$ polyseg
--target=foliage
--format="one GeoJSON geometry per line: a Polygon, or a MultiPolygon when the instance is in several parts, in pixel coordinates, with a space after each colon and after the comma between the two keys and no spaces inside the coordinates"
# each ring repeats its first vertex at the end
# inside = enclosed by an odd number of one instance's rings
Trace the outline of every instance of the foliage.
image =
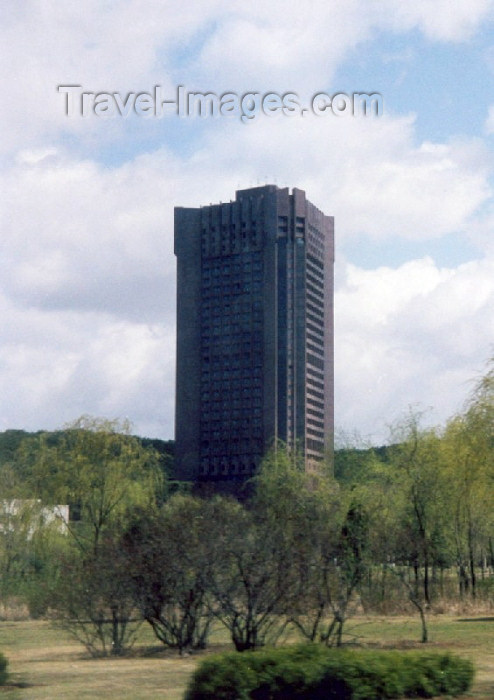
{"type": "Polygon", "coordinates": [[[162,494],[163,484],[157,453],[152,448],[143,448],[138,440],[128,434],[129,426],[125,423],[84,416],[66,428],[53,446],[44,434],[38,437],[35,444],[29,441],[21,446],[21,456],[29,466],[28,482],[34,494],[46,503],[70,503],[72,511],[72,520],[68,524],[72,535],[82,550],[97,547],[99,539],[106,527],[125,517],[126,511],[131,507],[153,505],[162,494]]]}
{"type": "Polygon", "coordinates": [[[331,646],[341,645],[347,619],[358,609],[383,611],[416,608],[422,619],[422,642],[428,639],[429,611],[455,595],[468,603],[471,597],[491,601],[494,556],[494,370],[492,363],[473,391],[462,413],[452,418],[443,429],[422,428],[420,415],[412,412],[393,430],[390,447],[366,449],[360,444],[336,452],[334,479],[331,469],[306,472],[300,454],[278,442],[248,486],[249,500],[242,504],[229,498],[197,499],[162,475],[171,468],[172,445],[132,437],[127,423],[84,417],[61,431],[31,435],[17,430],[0,434],[0,594],[4,603],[13,594],[27,602],[33,615],[43,615],[51,607],[65,625],[73,624],[83,642],[95,653],[121,653],[131,641],[135,620],[145,617],[162,643],[180,651],[205,647],[213,617],[225,626],[237,650],[249,650],[276,643],[289,626],[295,626],[305,639],[331,646]],[[70,503],[71,515],[65,535],[43,520],[44,509],[59,503],[70,503]]]}
{"type": "Polygon", "coordinates": [[[142,615],[151,626],[158,639],[167,647],[178,649],[181,654],[185,649],[198,649],[206,646],[212,615],[207,603],[209,573],[212,563],[208,555],[208,504],[190,496],[177,494],[170,499],[158,513],[136,512],[124,534],[122,544],[131,562],[129,573],[132,582],[134,599],[142,615]]]}
{"type": "Polygon", "coordinates": [[[0,433],[0,464],[4,465],[14,462],[16,453],[22,442],[27,438],[35,434],[20,430],[10,429],[0,433]]]}
{"type": "Polygon", "coordinates": [[[356,594],[367,564],[367,520],[366,509],[357,494],[341,489],[331,475],[323,469],[319,472],[304,472],[300,455],[279,443],[263,462],[256,480],[256,491],[252,506],[256,522],[263,523],[284,563],[284,596],[283,601],[288,618],[309,641],[321,641],[328,645],[341,645],[345,623],[352,611],[351,606],[356,600],[356,594]]]}
{"type": "MultiPolygon", "coordinates": [[[[44,436],[50,446],[56,446],[64,436],[66,430],[28,432],[23,430],[9,429],[0,433],[0,465],[10,465],[17,474],[20,479],[24,479],[29,473],[22,468],[30,466],[19,459],[19,449],[23,443],[30,442],[33,446],[38,443],[40,436],[44,436]]],[[[165,476],[170,476],[173,472],[174,441],[154,438],[145,438],[137,436],[132,436],[146,449],[151,448],[158,452],[160,457],[160,466],[165,476]]],[[[70,425],[67,430],[71,430],[70,425]]]]}
{"type": "Polygon", "coordinates": [[[121,548],[119,539],[106,530],[95,551],[90,550],[83,555],[77,549],[65,555],[61,562],[61,570],[57,584],[52,591],[51,609],[57,623],[83,644],[92,656],[123,655],[132,645],[138,628],[142,621],[135,604],[132,585],[129,576],[129,559],[121,548]]]}
{"type": "MultiPolygon", "coordinates": [[[[162,477],[155,450],[143,448],[139,442],[128,434],[128,426],[119,422],[83,417],[63,432],[53,445],[41,434],[35,447],[31,441],[24,445],[22,455],[29,466],[29,483],[41,502],[70,503],[73,518],[64,524],[69,536],[65,552],[52,562],[58,575],[49,583],[45,601],[60,624],[73,633],[93,655],[122,654],[132,643],[136,627],[141,621],[136,608],[129,572],[131,563],[121,547],[120,538],[131,509],[139,506],[153,511],[163,494],[162,477]]],[[[34,596],[34,602],[39,606],[40,598],[34,596]]]]}
{"type": "Polygon", "coordinates": [[[216,618],[228,628],[236,650],[242,651],[259,647],[269,642],[273,643],[281,634],[286,624],[285,616],[288,592],[291,586],[290,565],[286,549],[282,548],[277,533],[266,528],[266,523],[257,519],[256,515],[239,504],[225,499],[216,499],[211,505],[210,531],[208,537],[210,545],[209,557],[213,565],[209,571],[209,585],[211,596],[211,609],[216,618]]]}
{"type": "Polygon", "coordinates": [[[469,689],[473,679],[473,666],[471,662],[446,654],[423,654],[411,652],[384,652],[329,650],[319,645],[309,645],[254,652],[247,655],[228,653],[211,657],[202,662],[192,678],[184,700],[231,700],[235,699],[276,700],[314,700],[332,698],[340,700],[367,700],[406,697],[429,697],[443,695],[457,695],[469,689]]]}
{"type": "MultiPolygon", "coordinates": [[[[34,499],[17,499],[9,498],[9,490],[2,490],[5,497],[0,503],[0,595],[4,603],[11,597],[24,598],[32,615],[38,616],[46,611],[45,588],[56,576],[58,569],[59,554],[66,543],[66,537],[63,533],[64,524],[58,517],[53,517],[49,508],[44,508],[40,502],[34,499]]],[[[0,474],[0,480],[5,486],[4,474],[8,467],[3,467],[0,474]]]]}
{"type": "Polygon", "coordinates": [[[479,561],[494,563],[492,547],[492,536],[494,529],[494,494],[491,486],[494,474],[494,395],[489,378],[489,373],[477,387],[464,414],[453,418],[447,423],[442,442],[442,467],[447,484],[448,510],[450,514],[450,534],[453,545],[452,549],[457,568],[460,598],[469,593],[474,599],[477,594],[477,569],[479,561]]]}

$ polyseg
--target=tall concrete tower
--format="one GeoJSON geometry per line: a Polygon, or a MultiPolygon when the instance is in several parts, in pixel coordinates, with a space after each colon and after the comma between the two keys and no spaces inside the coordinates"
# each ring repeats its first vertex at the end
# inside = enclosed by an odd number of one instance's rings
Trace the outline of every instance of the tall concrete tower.
{"type": "Polygon", "coordinates": [[[333,297],[334,221],[307,200],[304,191],[268,185],[237,191],[235,201],[196,208],[175,208],[175,252],[177,259],[176,465],[178,478],[193,481],[228,482],[233,486],[251,477],[268,448],[278,439],[301,450],[307,466],[332,454],[334,421],[333,358],[333,297]]]}

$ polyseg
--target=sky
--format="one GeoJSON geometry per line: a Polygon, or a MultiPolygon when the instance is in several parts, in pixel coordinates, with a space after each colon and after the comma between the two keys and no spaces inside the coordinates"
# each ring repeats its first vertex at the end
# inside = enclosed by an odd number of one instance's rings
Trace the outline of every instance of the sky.
{"type": "Polygon", "coordinates": [[[3,0],[0,9],[0,429],[56,429],[84,415],[129,419],[137,435],[173,439],[175,350],[175,261],[173,251],[173,208],[234,200],[235,190],[268,183],[304,189],[312,202],[335,219],[335,417],[338,440],[382,444],[390,439],[389,429],[411,410],[423,413],[426,424],[443,425],[464,403],[494,352],[494,226],[493,167],[494,133],[494,0],[310,0],[302,5],[293,1],[157,0],[3,0]],[[267,113],[186,115],[171,104],[150,109],[150,101],[157,85],[162,98],[174,102],[178,86],[186,93],[276,95],[294,94],[307,111],[277,109],[267,113]],[[381,114],[351,114],[349,109],[313,114],[309,108],[314,94],[380,94],[381,114]],[[84,112],[82,116],[80,92],[87,92],[84,112]]]}

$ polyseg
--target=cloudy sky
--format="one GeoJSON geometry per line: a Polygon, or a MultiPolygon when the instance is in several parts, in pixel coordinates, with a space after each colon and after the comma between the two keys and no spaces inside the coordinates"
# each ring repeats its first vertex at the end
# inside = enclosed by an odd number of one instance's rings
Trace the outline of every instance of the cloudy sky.
{"type": "Polygon", "coordinates": [[[440,424],[459,409],[494,350],[494,237],[493,159],[494,139],[494,2],[487,0],[328,0],[249,2],[234,0],[3,0],[0,10],[1,123],[0,350],[0,428],[53,429],[84,414],[129,418],[140,435],[173,438],[175,322],[175,262],[173,252],[173,205],[196,206],[234,198],[235,189],[267,183],[302,188],[319,208],[336,218],[336,422],[340,431],[359,434],[376,445],[386,439],[388,427],[412,406],[427,411],[428,421],[440,424]],[[66,113],[67,95],[57,90],[58,85],[76,85],[90,93],[152,93],[157,84],[165,98],[174,101],[178,84],[189,92],[297,94],[303,106],[317,93],[380,92],[384,111],[379,117],[291,112],[256,116],[243,121],[234,115],[179,117],[171,104],[158,115],[131,110],[125,118],[115,110],[95,110],[89,95],[85,115],[66,113]]]}

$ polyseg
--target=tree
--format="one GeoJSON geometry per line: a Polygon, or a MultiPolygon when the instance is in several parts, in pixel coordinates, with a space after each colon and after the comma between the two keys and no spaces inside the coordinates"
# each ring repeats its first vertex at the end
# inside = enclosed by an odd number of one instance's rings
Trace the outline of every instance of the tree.
{"type": "Polygon", "coordinates": [[[52,562],[52,554],[59,551],[64,539],[61,529],[63,524],[52,509],[43,507],[42,503],[37,499],[30,498],[16,472],[10,464],[5,464],[0,469],[0,594],[5,602],[11,597],[25,596],[31,612],[37,615],[45,609],[42,599],[43,588],[56,572],[56,558],[52,562]]]}
{"type": "Polygon", "coordinates": [[[454,542],[460,596],[470,593],[475,599],[477,588],[477,568],[489,559],[494,562],[492,542],[494,499],[492,484],[494,477],[494,366],[491,361],[487,373],[478,382],[467,403],[464,413],[454,417],[449,421],[444,432],[442,443],[443,470],[449,499],[451,536],[454,542]]]}
{"type": "Polygon", "coordinates": [[[256,486],[255,496],[251,505],[256,522],[263,524],[275,551],[280,558],[280,569],[283,581],[283,608],[286,616],[307,639],[324,643],[341,645],[344,626],[350,611],[350,606],[362,579],[367,557],[367,520],[364,509],[351,494],[341,490],[324,465],[320,465],[320,471],[305,472],[302,455],[279,444],[266,457],[255,480],[256,486]]]}
{"type": "Polygon", "coordinates": [[[266,522],[259,520],[256,514],[237,503],[224,500],[213,503],[211,511],[214,537],[210,537],[210,559],[216,564],[210,571],[209,583],[213,615],[227,627],[237,652],[258,648],[268,643],[274,643],[282,633],[287,623],[286,613],[291,585],[290,573],[291,567],[288,549],[279,546],[280,540],[266,526],[266,522]]]}
{"type": "Polygon", "coordinates": [[[420,429],[420,415],[411,413],[406,420],[395,429],[394,436],[395,445],[390,451],[390,459],[395,481],[394,488],[402,493],[401,503],[403,508],[399,525],[401,535],[401,548],[394,555],[396,561],[411,563],[417,586],[421,585],[425,604],[429,607],[432,598],[431,587],[431,572],[433,565],[441,562],[441,552],[444,548],[447,518],[446,484],[440,468],[441,438],[435,429],[420,429]]]}
{"type": "Polygon", "coordinates": [[[356,599],[367,565],[367,517],[361,505],[352,501],[349,506],[345,505],[346,499],[344,494],[340,494],[340,504],[329,503],[307,520],[303,530],[307,542],[298,550],[295,560],[297,575],[297,586],[293,597],[291,620],[303,635],[311,641],[318,641],[330,646],[342,644],[344,626],[352,611],[352,604],[356,599]]]}
{"type": "Polygon", "coordinates": [[[138,439],[129,435],[129,426],[122,422],[83,417],[67,428],[52,442],[43,435],[23,446],[23,454],[28,465],[28,482],[44,503],[70,503],[73,518],[66,523],[73,547],[71,553],[62,559],[60,575],[53,589],[52,606],[60,622],[82,642],[92,654],[121,654],[132,639],[136,625],[134,599],[131,594],[131,584],[128,573],[129,561],[123,558],[117,545],[131,509],[138,506],[152,510],[163,493],[163,482],[157,452],[143,447],[138,439]]]}
{"type": "Polygon", "coordinates": [[[208,605],[209,573],[213,564],[209,557],[208,544],[209,530],[208,503],[187,495],[175,494],[158,513],[137,511],[123,537],[123,546],[131,561],[130,569],[136,603],[142,615],[151,626],[156,636],[165,646],[178,649],[181,655],[186,649],[203,649],[206,645],[212,619],[211,609],[208,605]]]}
{"type": "Polygon", "coordinates": [[[159,457],[155,449],[143,447],[138,439],[129,434],[130,427],[128,423],[84,416],[68,426],[54,444],[43,434],[21,446],[26,459],[31,461],[27,480],[34,493],[45,503],[70,503],[73,517],[68,525],[71,534],[83,552],[89,547],[96,551],[99,540],[105,529],[123,518],[129,509],[138,505],[154,507],[164,487],[162,473],[159,466],[159,457]]]}
{"type": "Polygon", "coordinates": [[[60,574],[57,583],[52,590],[50,607],[58,625],[67,631],[85,646],[91,656],[122,655],[132,646],[137,631],[143,620],[135,603],[134,592],[130,573],[131,561],[121,546],[120,533],[106,530],[100,539],[96,550],[91,549],[83,553],[74,548],[62,557],[60,574]]]}

